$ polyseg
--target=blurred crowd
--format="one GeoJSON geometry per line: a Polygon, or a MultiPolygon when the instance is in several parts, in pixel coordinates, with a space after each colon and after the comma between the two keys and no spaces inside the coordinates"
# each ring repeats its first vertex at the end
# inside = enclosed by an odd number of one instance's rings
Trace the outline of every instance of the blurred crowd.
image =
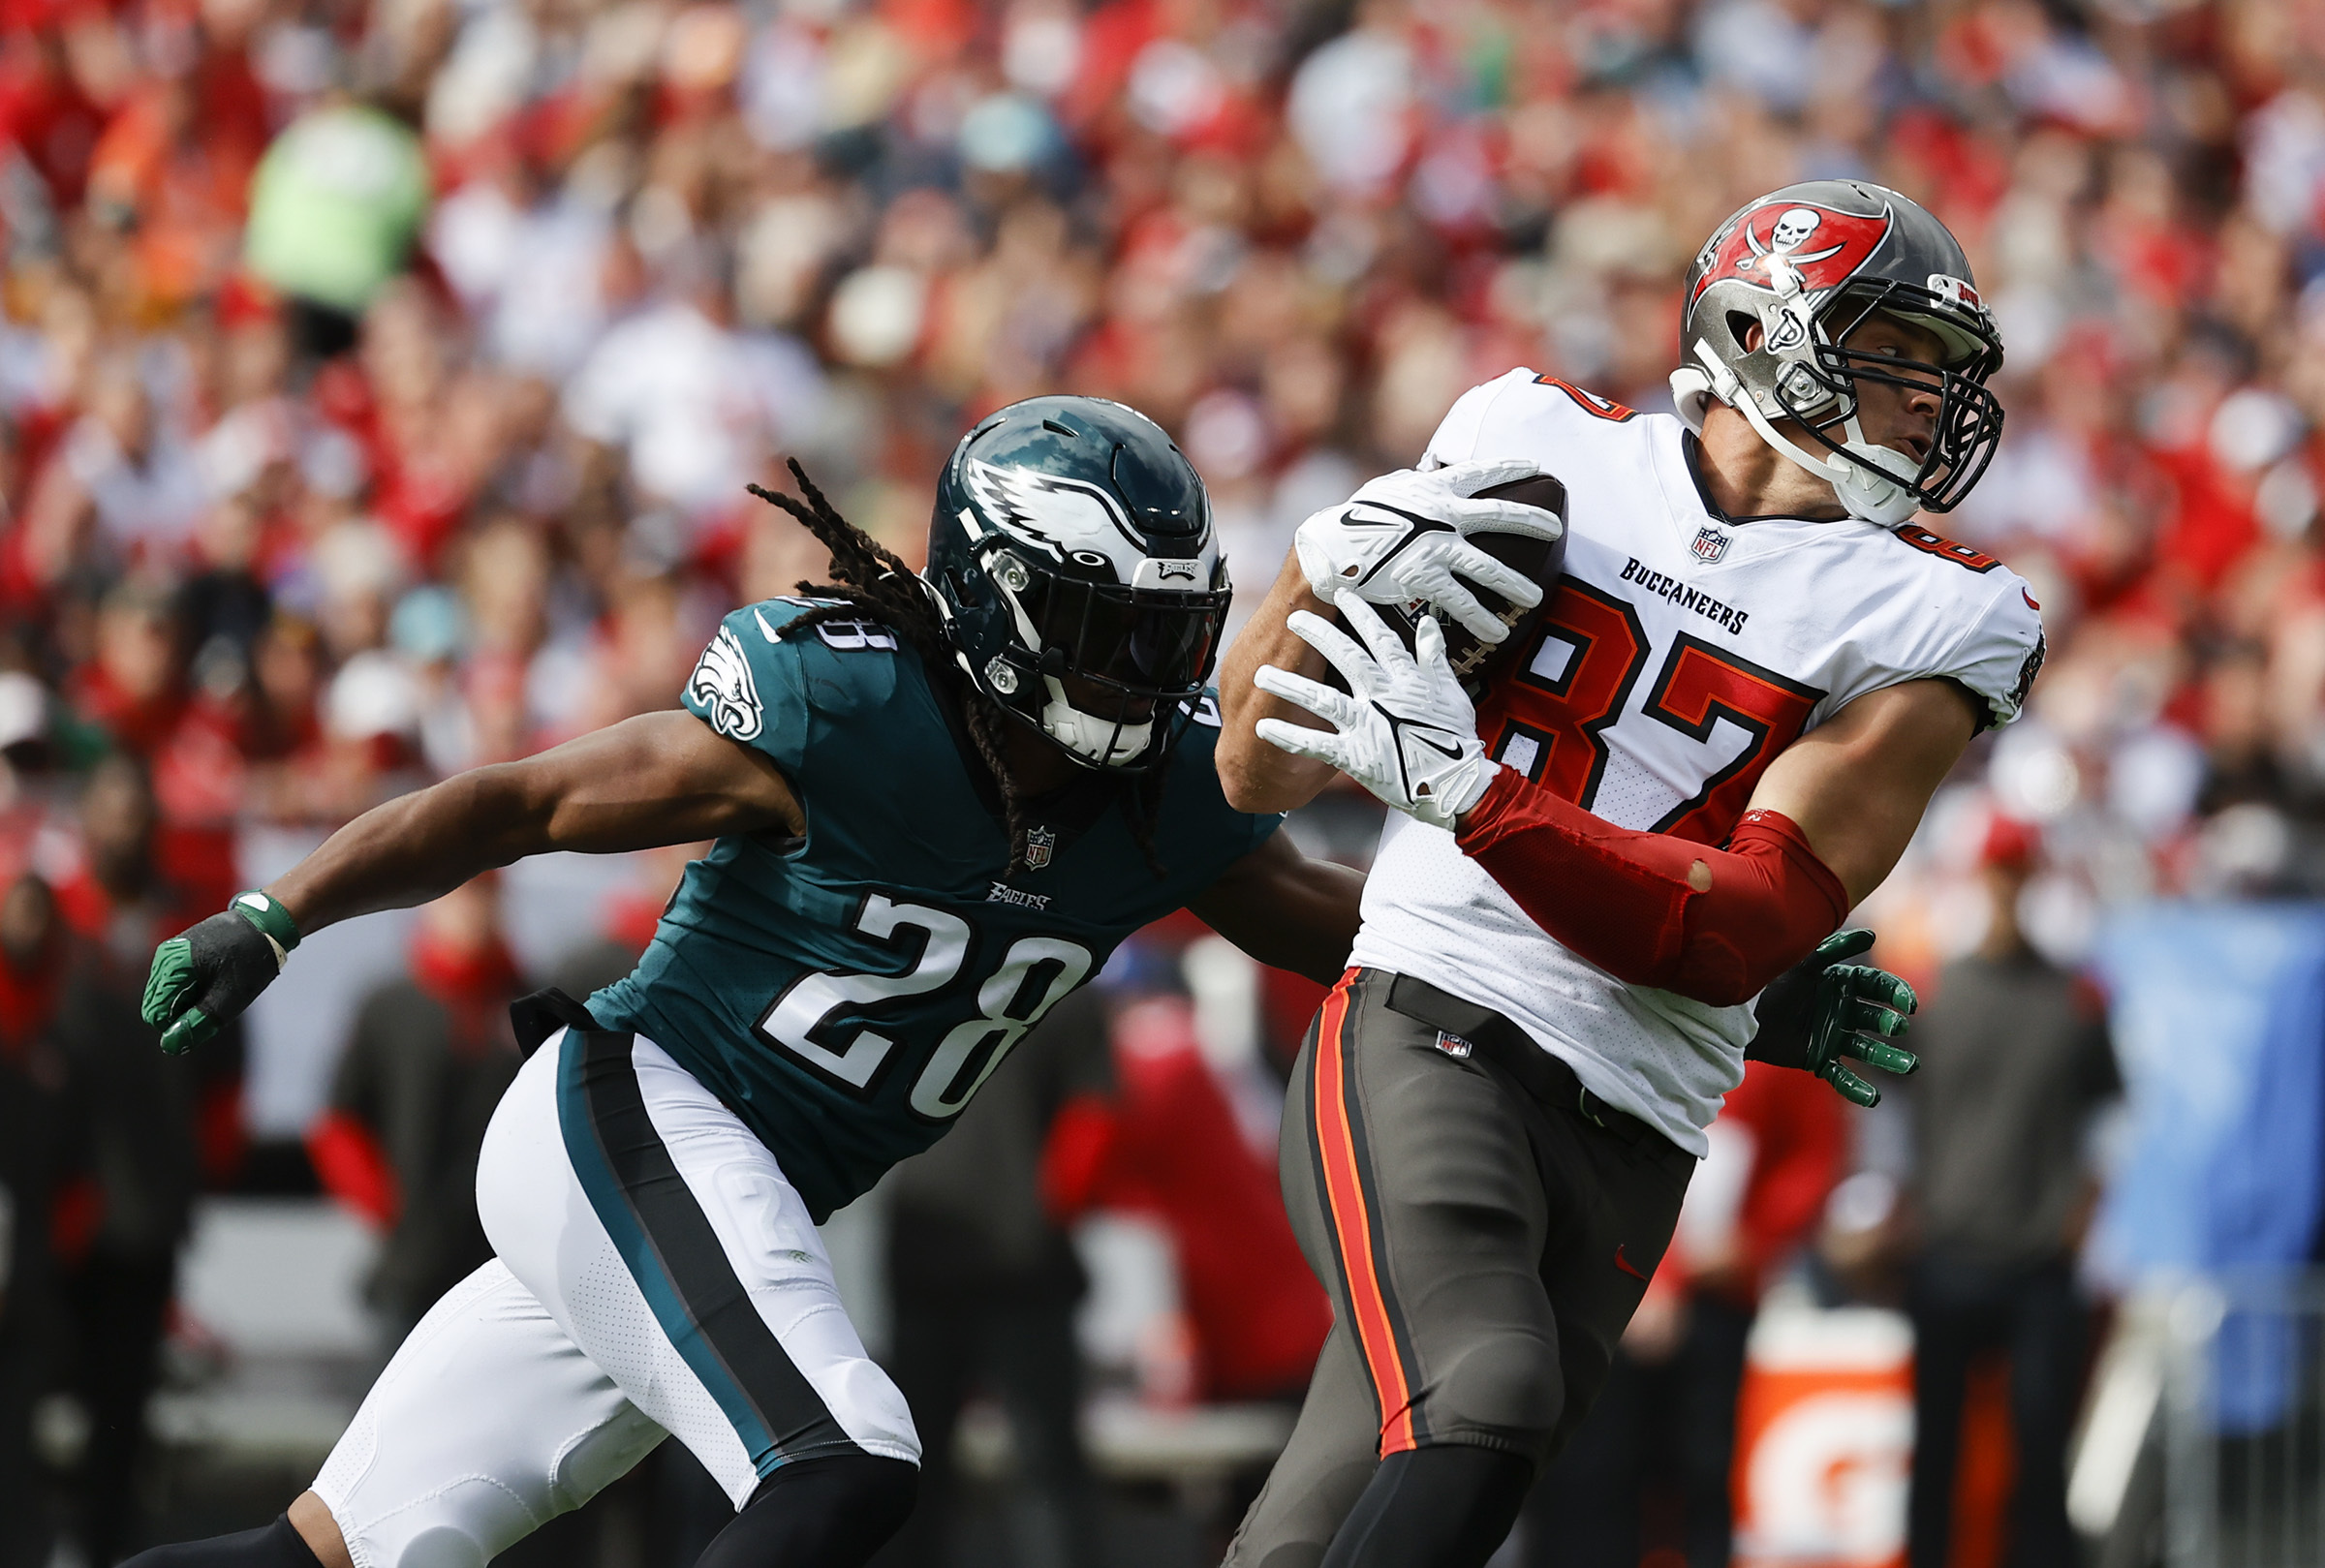
{"type": "MultiPolygon", "coordinates": [[[[852,518],[911,557],[941,459],[969,419],[1009,399],[1055,387],[1120,396],[1169,426],[1211,482],[1237,574],[1264,582],[1300,516],[1413,453],[1462,387],[1523,362],[1643,408],[1666,405],[1678,281],[1695,243],[1744,199],[1795,178],[1864,174],[1925,200],[1964,237],[2004,327],[2010,432],[1985,486],[1943,526],[2038,583],[2053,651],[2033,719],[1992,749],[1991,782],[2011,814],[2062,828],[2040,933],[2068,940],[2094,898],[2325,879],[2310,823],[2325,791],[2325,603],[2312,544],[2325,352],[2325,21],[2290,0],[1885,5],[1812,0],[1560,4],[1163,0],[736,4],[9,0],[1,72],[0,729],[20,808],[41,805],[40,774],[124,748],[152,765],[173,877],[225,890],[238,825],[333,822],[409,783],[666,703],[717,610],[821,573],[803,534],[743,493],[797,455],[852,518]]],[[[54,861],[73,850],[18,821],[8,845],[54,861]]]]}
{"type": "MultiPolygon", "coordinates": [[[[1209,480],[1234,573],[1255,598],[1304,514],[1414,456],[1458,392],[1521,362],[1642,409],[1667,408],[1681,273],[1716,222],[1751,197],[1799,178],[1864,175],[1923,200],[1960,234],[2003,327],[2008,431],[1984,486],[1938,529],[2011,562],[2041,598],[2051,654],[2027,720],[1979,745],[1874,908],[1885,961],[1920,981],[1996,942],[2073,963],[2107,905],[2153,894],[2325,892],[2325,12],[2293,0],[0,0],[0,1065],[44,1091],[117,1069],[45,1058],[64,974],[117,1010],[155,938],[224,904],[253,830],[317,833],[413,784],[666,705],[722,610],[824,574],[805,533],[745,493],[795,456],[853,522],[916,560],[941,460],[977,415],[1048,389],[1115,395],[1162,420],[1209,480]],[[2030,824],[2003,932],[1989,913],[1996,821],[2030,824]]],[[[205,1069],[118,1068],[139,1111],[69,1125],[141,1148],[115,1194],[167,1193],[180,1170],[241,1181],[229,1052],[205,1069]],[[138,1115],[181,1128],[140,1143],[138,1115]]],[[[386,1160],[429,1129],[383,1122],[396,1085],[349,1066],[308,1153],[335,1191],[404,1236],[415,1282],[468,1255],[471,1236],[416,1236],[386,1160]]],[[[421,933],[411,992],[366,1014],[365,1030],[420,1020],[455,1065],[514,976],[456,909],[421,933]]],[[[154,1264],[182,1233],[184,1211],[134,1206],[108,1302],[159,1334],[154,1264]]],[[[1829,1130],[1802,1134],[1818,1197],[1844,1165],[1829,1130]]],[[[110,1234],[65,1202],[74,1270],[110,1234]]],[[[1755,1246],[1809,1225],[1816,1202],[1786,1200],[1755,1246]]],[[[1714,1292],[1748,1304],[1769,1260],[1755,1255],[1714,1292]]],[[[19,1284],[34,1228],[15,1206],[19,1284]]]]}

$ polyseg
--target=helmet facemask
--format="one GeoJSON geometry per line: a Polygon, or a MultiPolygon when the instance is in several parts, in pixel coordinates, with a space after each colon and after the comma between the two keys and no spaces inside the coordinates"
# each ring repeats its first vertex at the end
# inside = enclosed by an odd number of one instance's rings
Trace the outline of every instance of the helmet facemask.
{"type": "Polygon", "coordinates": [[[1847,340],[1877,312],[1937,330],[1943,339],[1966,335],[1932,318],[1938,296],[1910,285],[1886,281],[1874,288],[1852,291],[1832,308],[1812,332],[1806,356],[1794,358],[1774,378],[1773,396],[1783,416],[1797,423],[1827,452],[1906,492],[1919,508],[1941,513],[1952,509],[1976,485],[1994,455],[2003,421],[2002,406],[1984,382],[2000,361],[2000,351],[1990,338],[1960,354],[1952,366],[1848,349],[1847,340]],[[1938,402],[1927,452],[1917,461],[1893,447],[1868,443],[1861,430],[1859,386],[1864,383],[1935,395],[1938,402]]]}

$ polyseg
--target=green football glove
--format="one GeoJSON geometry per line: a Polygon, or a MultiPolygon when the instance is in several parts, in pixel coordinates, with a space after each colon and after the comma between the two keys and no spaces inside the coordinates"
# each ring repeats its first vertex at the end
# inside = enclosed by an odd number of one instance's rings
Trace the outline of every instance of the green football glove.
{"type": "Polygon", "coordinates": [[[1919,1058],[1893,1041],[1908,1032],[1908,1017],[1918,1006],[1913,991],[1904,980],[1880,968],[1840,962],[1866,952],[1876,940],[1874,932],[1859,928],[1839,932],[1823,940],[1807,959],[1780,976],[1764,990],[1755,1010],[1761,1028],[1745,1052],[1747,1058],[1817,1073],[1852,1103],[1869,1108],[1879,1103],[1879,1091],[1846,1064],[1848,1058],[1902,1077],[1915,1071],[1919,1058]]]}
{"type": "Polygon", "coordinates": [[[146,1022],[162,1030],[161,1047],[166,1054],[178,1055],[212,1038],[226,1022],[239,1015],[278,974],[300,938],[294,921],[283,906],[262,890],[237,894],[227,911],[210,917],[160,944],[155,951],[140,1010],[146,1022]]]}

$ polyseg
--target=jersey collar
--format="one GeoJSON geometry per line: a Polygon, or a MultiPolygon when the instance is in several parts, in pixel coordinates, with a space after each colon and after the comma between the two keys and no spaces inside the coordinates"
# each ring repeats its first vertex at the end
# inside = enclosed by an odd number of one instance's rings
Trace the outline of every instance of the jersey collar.
{"type": "Polygon", "coordinates": [[[1817,524],[1854,521],[1845,513],[1833,517],[1813,517],[1798,513],[1768,513],[1732,516],[1721,509],[1712,496],[1702,472],[1700,440],[1691,430],[1681,430],[1682,461],[1705,513],[1713,520],[1732,527],[1760,522],[1785,521],[1817,524]]]}

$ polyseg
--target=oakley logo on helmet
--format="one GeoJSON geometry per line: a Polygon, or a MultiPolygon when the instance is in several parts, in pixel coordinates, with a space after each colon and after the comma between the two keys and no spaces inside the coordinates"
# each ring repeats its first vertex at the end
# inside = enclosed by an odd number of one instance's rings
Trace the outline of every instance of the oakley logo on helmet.
{"type": "Polygon", "coordinates": [[[1715,282],[1734,278],[1777,290],[1783,279],[1797,282],[1800,292],[1820,295],[1844,284],[1880,247],[1895,220],[1890,208],[1872,218],[1809,204],[1770,201],[1746,211],[1713,246],[1711,260],[1698,278],[1690,303],[1715,282]]]}

